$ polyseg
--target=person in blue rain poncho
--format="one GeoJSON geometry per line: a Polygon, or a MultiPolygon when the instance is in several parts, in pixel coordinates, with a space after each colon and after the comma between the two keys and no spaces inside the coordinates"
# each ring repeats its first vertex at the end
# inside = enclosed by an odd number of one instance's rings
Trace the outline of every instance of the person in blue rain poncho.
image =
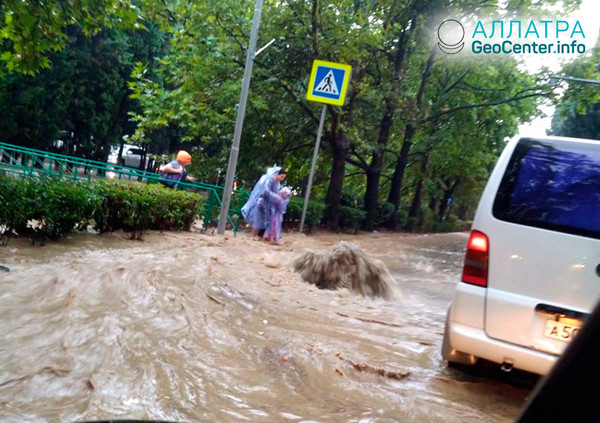
{"type": "Polygon", "coordinates": [[[287,172],[279,166],[274,166],[267,169],[266,173],[261,177],[254,187],[248,201],[242,208],[242,214],[246,220],[252,227],[252,235],[253,239],[258,239],[259,235],[262,235],[271,222],[275,206],[282,198],[278,194],[281,188],[281,182],[285,179],[287,172]]]}

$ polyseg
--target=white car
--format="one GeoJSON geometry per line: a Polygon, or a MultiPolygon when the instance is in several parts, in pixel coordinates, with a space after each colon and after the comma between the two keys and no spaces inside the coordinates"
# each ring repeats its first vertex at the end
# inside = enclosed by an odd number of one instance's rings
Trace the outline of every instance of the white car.
{"type": "Polygon", "coordinates": [[[108,158],[108,162],[111,163],[134,168],[139,168],[143,152],[142,148],[134,145],[124,144],[123,149],[122,156],[120,162],[118,159],[119,146],[113,148],[110,153],[108,158]]]}
{"type": "Polygon", "coordinates": [[[547,373],[572,339],[600,298],[600,141],[553,137],[515,139],[508,144],[498,161],[483,192],[473,223],[465,257],[462,279],[456,286],[454,299],[448,311],[441,356],[451,363],[473,365],[480,359],[500,364],[502,369],[508,371],[515,368],[542,375],[547,373]]]}

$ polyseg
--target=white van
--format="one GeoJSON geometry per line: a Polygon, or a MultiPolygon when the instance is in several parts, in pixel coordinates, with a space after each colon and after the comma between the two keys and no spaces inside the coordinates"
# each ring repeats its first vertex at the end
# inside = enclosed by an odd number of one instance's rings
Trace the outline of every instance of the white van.
{"type": "Polygon", "coordinates": [[[515,139],[508,144],[497,163],[483,193],[474,219],[465,257],[462,279],[457,285],[454,299],[448,311],[441,356],[450,363],[475,364],[480,359],[500,364],[502,369],[507,371],[516,368],[545,376],[568,344],[572,340],[600,297],[600,141],[555,137],[515,139]]]}

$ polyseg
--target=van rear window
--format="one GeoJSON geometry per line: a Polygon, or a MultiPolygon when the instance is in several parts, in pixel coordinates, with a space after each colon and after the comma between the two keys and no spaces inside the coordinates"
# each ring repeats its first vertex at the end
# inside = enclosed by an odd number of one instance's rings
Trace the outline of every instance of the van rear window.
{"type": "Polygon", "coordinates": [[[501,182],[493,207],[493,214],[498,219],[519,224],[596,238],[600,238],[600,144],[553,141],[524,138],[517,145],[501,182]]]}

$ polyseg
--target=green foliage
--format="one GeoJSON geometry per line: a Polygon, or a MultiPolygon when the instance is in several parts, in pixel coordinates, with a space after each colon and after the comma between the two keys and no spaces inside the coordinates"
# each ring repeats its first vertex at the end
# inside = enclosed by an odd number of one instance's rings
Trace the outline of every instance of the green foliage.
{"type": "Polygon", "coordinates": [[[34,242],[38,240],[43,242],[48,239],[57,239],[77,228],[84,229],[87,225],[94,211],[100,203],[99,198],[95,195],[91,186],[87,183],[74,183],[63,181],[43,179],[35,181],[8,177],[0,177],[0,197],[7,206],[0,211],[0,225],[5,225],[8,231],[14,231],[21,235],[30,237],[34,242]]]}
{"type": "MultiPolygon", "coordinates": [[[[350,230],[357,232],[365,215],[365,211],[349,206],[342,206],[340,209],[340,228],[344,230],[350,230]]],[[[310,232],[314,228],[319,225],[323,217],[326,208],[325,204],[317,201],[309,201],[304,223],[306,230],[310,232]]],[[[299,197],[293,197],[288,205],[286,213],[284,217],[284,225],[287,227],[298,227],[300,223],[304,201],[304,199],[299,197]]]]}
{"type": "MultiPolygon", "coordinates": [[[[284,216],[284,225],[287,227],[299,227],[304,203],[304,198],[292,197],[287,207],[287,210],[284,216]]],[[[305,218],[305,228],[309,231],[319,224],[323,217],[325,209],[325,204],[317,201],[309,201],[305,218]]]]}
{"type": "Polygon", "coordinates": [[[141,111],[132,113],[132,117],[138,126],[133,140],[138,143],[148,141],[157,130],[174,125],[180,129],[180,136],[183,141],[200,142],[209,149],[231,139],[236,110],[235,104],[239,101],[240,80],[243,70],[239,63],[243,61],[243,52],[239,52],[239,44],[248,44],[234,37],[242,37],[252,8],[248,2],[230,1],[185,2],[175,1],[170,3],[167,17],[163,4],[146,0],[144,11],[154,19],[162,30],[168,34],[169,47],[158,61],[153,69],[150,63],[139,62],[133,70],[130,86],[133,97],[143,106],[141,111]]]}
{"type": "MultiPolygon", "coordinates": [[[[193,157],[192,165],[185,167],[189,174],[206,183],[223,186],[225,181],[227,167],[227,163],[225,155],[219,152],[207,151],[201,148],[195,147],[187,149],[193,157]]],[[[227,150],[224,146],[218,150],[227,150]]]]}
{"type": "MultiPolygon", "coordinates": [[[[340,209],[340,229],[345,230],[350,230],[356,233],[360,227],[366,213],[360,209],[348,206],[342,206],[340,209]]],[[[304,202],[304,198],[293,197],[288,205],[286,213],[284,217],[284,225],[287,227],[299,227],[304,202]]],[[[305,228],[309,231],[318,226],[322,219],[326,208],[325,204],[317,201],[310,201],[305,218],[305,228]]]]}
{"type": "Polygon", "coordinates": [[[358,209],[353,207],[345,206],[341,206],[339,210],[340,212],[339,217],[339,221],[340,229],[345,230],[352,230],[355,234],[360,227],[364,219],[366,214],[364,210],[358,209]]]}
{"type": "Polygon", "coordinates": [[[0,138],[4,142],[35,148],[54,151],[53,141],[60,139],[65,143],[62,152],[102,161],[106,159],[110,146],[120,142],[125,134],[131,134],[135,128],[128,120],[128,111],[135,110],[135,106],[128,98],[129,93],[127,83],[134,61],[153,55],[160,41],[152,31],[130,33],[120,30],[107,30],[88,37],[74,26],[67,30],[66,50],[49,53],[48,58],[53,62],[50,68],[41,70],[33,76],[16,73],[0,74],[0,138]]]}
{"type": "MultiPolygon", "coordinates": [[[[470,229],[472,222],[470,221],[463,221],[459,219],[453,218],[455,219],[450,219],[446,221],[440,221],[436,222],[430,230],[432,232],[462,232],[467,231],[470,229]]],[[[422,231],[426,232],[425,230],[422,231]]]]}
{"type": "Polygon", "coordinates": [[[375,220],[375,224],[376,226],[381,224],[385,222],[390,218],[394,211],[394,205],[388,202],[383,202],[378,205],[377,215],[375,220]]]}
{"type": "Polygon", "coordinates": [[[204,198],[198,194],[166,188],[159,184],[145,185],[133,182],[101,181],[96,184],[95,190],[103,200],[100,207],[96,209],[94,219],[96,223],[95,228],[100,232],[106,232],[121,229],[130,232],[132,238],[141,239],[145,230],[149,229],[164,230],[190,230],[192,223],[203,213],[204,198]]]}
{"type": "Polygon", "coordinates": [[[28,218],[26,211],[33,205],[27,204],[31,202],[27,192],[29,188],[22,179],[16,179],[2,175],[0,178],[0,202],[3,206],[0,209],[0,236],[1,244],[5,246],[8,241],[7,235],[10,234],[13,229],[26,227],[28,218]]]}
{"type": "Polygon", "coordinates": [[[577,111],[577,103],[573,101],[563,103],[555,112],[552,122],[552,135],[560,136],[600,140],[600,102],[585,107],[582,113],[577,111]],[[566,108],[568,111],[564,117],[562,114],[566,108]]]}
{"type": "Polygon", "coordinates": [[[140,11],[133,0],[78,0],[74,2],[63,0],[36,2],[16,0],[4,0],[0,6],[0,40],[8,40],[8,48],[3,51],[1,58],[6,63],[9,70],[13,70],[32,75],[40,69],[50,67],[49,53],[61,50],[66,46],[68,37],[66,30],[74,25],[79,26],[87,36],[98,33],[103,28],[121,27],[130,28],[139,27],[138,21],[140,11]]]}
{"type": "MultiPolygon", "coordinates": [[[[593,85],[574,82],[566,83],[562,81],[561,85],[565,88],[565,92],[558,103],[552,121],[552,135],[592,139],[600,139],[600,85],[593,85]]],[[[586,80],[594,80],[600,83],[598,76],[600,69],[600,44],[597,44],[591,55],[584,56],[565,66],[561,74],[586,80]]]]}
{"type": "MultiPolygon", "coordinates": [[[[407,222],[409,218],[408,215],[408,211],[404,209],[399,209],[397,212],[397,216],[398,218],[396,223],[396,227],[391,228],[391,227],[388,229],[397,230],[407,227],[407,222]]],[[[388,204],[390,203],[385,203],[388,204]]]]}
{"type": "Polygon", "coordinates": [[[449,232],[466,231],[470,229],[472,222],[460,220],[455,215],[450,215],[447,220],[441,220],[434,211],[428,208],[423,208],[420,212],[418,217],[408,217],[405,221],[405,229],[411,232],[421,232],[425,233],[436,232],[449,232]]]}
{"type": "Polygon", "coordinates": [[[11,206],[0,208],[0,224],[8,232],[13,231],[20,235],[30,237],[34,242],[60,238],[76,229],[84,229],[91,224],[100,232],[112,231],[122,229],[131,233],[131,238],[140,239],[146,229],[169,230],[189,230],[192,224],[203,212],[204,198],[198,194],[170,189],[157,184],[147,185],[132,182],[102,181],[97,183],[79,182],[70,182],[52,179],[33,180],[8,177],[0,177],[0,201],[11,206]]]}

